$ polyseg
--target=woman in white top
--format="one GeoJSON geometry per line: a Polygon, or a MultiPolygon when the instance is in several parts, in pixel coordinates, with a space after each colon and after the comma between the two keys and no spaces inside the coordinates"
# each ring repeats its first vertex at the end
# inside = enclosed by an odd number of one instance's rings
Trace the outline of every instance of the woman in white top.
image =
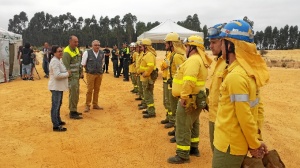
{"type": "Polygon", "coordinates": [[[52,48],[52,52],[54,55],[49,65],[49,71],[50,79],[48,83],[48,87],[52,94],[51,118],[53,125],[53,131],[55,131],[62,132],[67,130],[68,129],[63,127],[63,125],[67,124],[61,120],[60,115],[60,109],[62,102],[63,95],[63,91],[67,90],[68,88],[68,78],[71,73],[70,71],[67,71],[64,65],[61,61],[62,55],[62,47],[57,46],[53,46],[52,48]]]}

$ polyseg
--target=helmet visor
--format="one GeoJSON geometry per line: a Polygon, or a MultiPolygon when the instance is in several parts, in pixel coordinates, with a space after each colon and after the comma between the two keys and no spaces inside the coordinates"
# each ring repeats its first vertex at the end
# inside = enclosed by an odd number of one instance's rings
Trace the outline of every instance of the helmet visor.
{"type": "Polygon", "coordinates": [[[214,36],[220,35],[218,34],[221,32],[220,29],[219,29],[212,27],[208,29],[208,33],[207,31],[209,37],[214,36]]]}

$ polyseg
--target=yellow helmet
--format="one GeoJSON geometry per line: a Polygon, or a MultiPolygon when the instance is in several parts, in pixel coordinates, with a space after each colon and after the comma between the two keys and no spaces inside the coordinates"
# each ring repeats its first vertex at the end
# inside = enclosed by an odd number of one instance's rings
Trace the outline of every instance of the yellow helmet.
{"type": "Polygon", "coordinates": [[[145,38],[141,40],[140,45],[151,46],[152,44],[151,40],[147,38],[145,38]]]}
{"type": "Polygon", "coordinates": [[[167,34],[164,40],[166,42],[167,42],[171,41],[176,42],[180,41],[180,38],[178,34],[174,32],[171,32],[167,34]]]}
{"type": "Polygon", "coordinates": [[[187,38],[183,41],[183,44],[187,45],[191,45],[199,47],[204,45],[204,42],[202,37],[194,35],[191,36],[187,38]]]}

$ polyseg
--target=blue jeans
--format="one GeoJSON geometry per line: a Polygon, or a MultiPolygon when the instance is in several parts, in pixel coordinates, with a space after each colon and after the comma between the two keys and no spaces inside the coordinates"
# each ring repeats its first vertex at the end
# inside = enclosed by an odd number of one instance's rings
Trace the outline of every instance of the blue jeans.
{"type": "Polygon", "coordinates": [[[49,64],[48,60],[44,59],[43,60],[43,65],[42,66],[45,73],[45,74],[49,76],[49,64]]]}
{"type": "Polygon", "coordinates": [[[63,91],[57,91],[51,90],[52,95],[52,99],[51,116],[51,120],[53,124],[53,127],[57,127],[60,126],[61,121],[62,123],[60,116],[60,109],[62,102],[63,95],[63,91]]]}

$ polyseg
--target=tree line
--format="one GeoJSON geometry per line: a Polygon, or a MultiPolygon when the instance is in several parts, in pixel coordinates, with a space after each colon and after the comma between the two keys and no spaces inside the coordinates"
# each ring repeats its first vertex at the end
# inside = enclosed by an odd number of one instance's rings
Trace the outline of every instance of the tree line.
{"type": "MultiPolygon", "coordinates": [[[[146,22],[138,21],[136,16],[130,13],[125,14],[122,18],[118,15],[112,18],[101,16],[98,20],[94,14],[91,18],[85,18],[81,17],[77,18],[70,13],[63,14],[58,16],[54,16],[44,12],[37,12],[29,21],[27,14],[23,11],[16,15],[11,19],[9,19],[8,30],[15,33],[21,34],[24,42],[28,42],[35,46],[41,46],[46,41],[51,44],[55,44],[63,46],[68,45],[68,39],[70,35],[76,35],[79,39],[80,46],[90,45],[91,41],[95,39],[99,39],[102,46],[111,46],[115,44],[120,47],[123,42],[132,42],[136,41],[138,36],[147,31],[160,24],[160,22],[146,22]]],[[[290,26],[286,25],[284,28],[280,28],[268,26],[264,31],[257,31],[254,38],[257,45],[258,49],[293,49],[300,48],[300,33],[297,26],[290,26]]],[[[204,25],[201,29],[201,23],[197,14],[192,15],[188,15],[184,21],[177,21],[177,24],[194,31],[202,31],[204,34],[205,46],[209,48],[209,41],[206,39],[208,26],[204,25]]]]}

